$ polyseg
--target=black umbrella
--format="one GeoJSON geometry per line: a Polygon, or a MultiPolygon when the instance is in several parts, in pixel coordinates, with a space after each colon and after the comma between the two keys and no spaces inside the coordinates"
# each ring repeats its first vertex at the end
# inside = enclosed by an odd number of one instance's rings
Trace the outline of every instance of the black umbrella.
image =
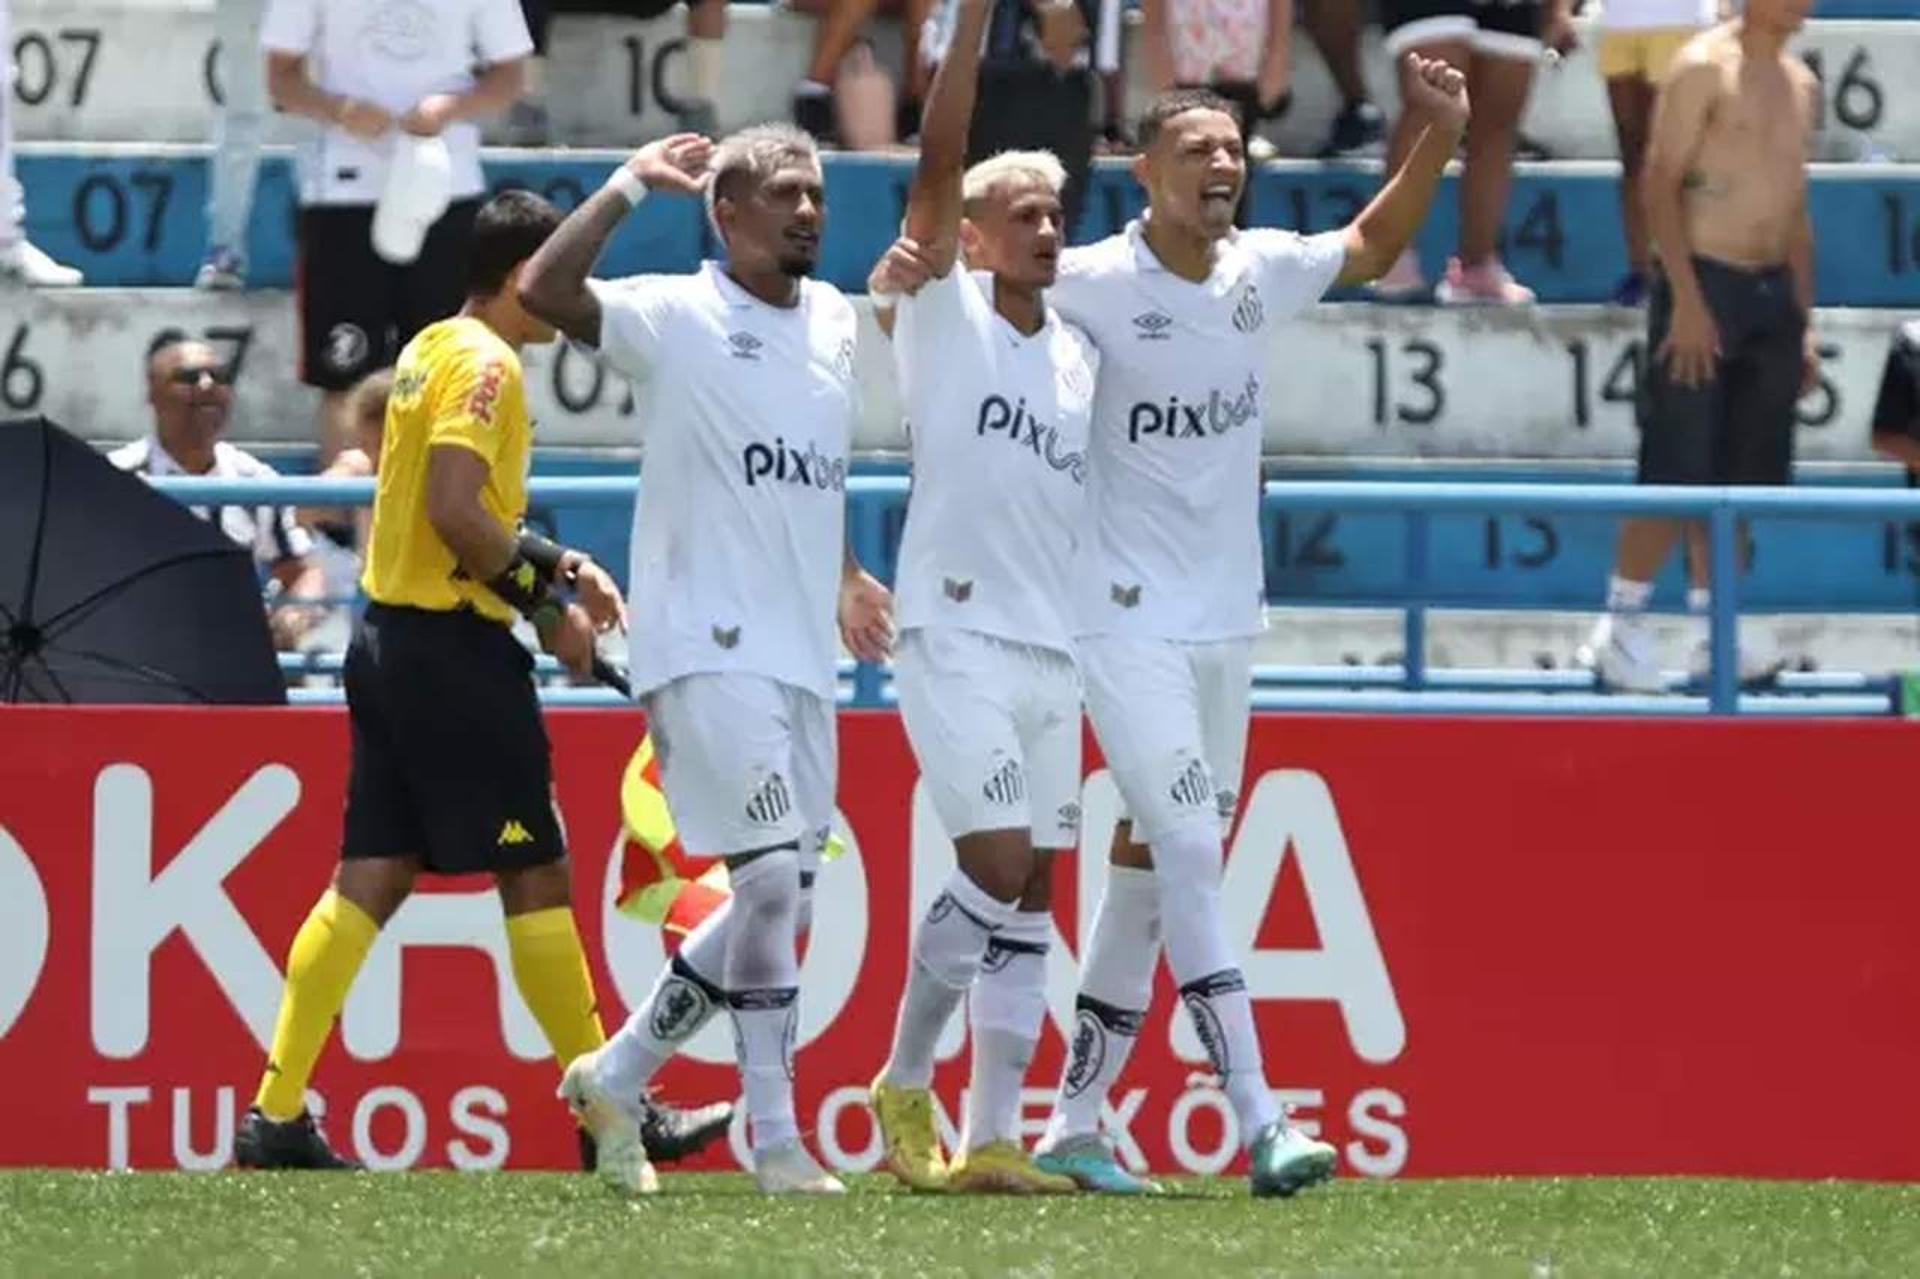
{"type": "Polygon", "coordinates": [[[0,424],[0,702],[279,704],[286,701],[250,551],[43,418],[0,424]]]}

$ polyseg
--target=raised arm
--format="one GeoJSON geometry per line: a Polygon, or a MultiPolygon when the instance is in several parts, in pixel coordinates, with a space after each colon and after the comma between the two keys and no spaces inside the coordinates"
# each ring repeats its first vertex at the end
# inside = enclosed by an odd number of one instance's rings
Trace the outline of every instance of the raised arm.
{"type": "Polygon", "coordinates": [[[1446,166],[1454,154],[1471,112],[1463,73],[1439,59],[1428,60],[1410,52],[1403,60],[1402,75],[1406,107],[1424,114],[1427,123],[1405,163],[1380,192],[1345,229],[1346,263],[1336,281],[1342,285],[1363,283],[1386,275],[1412,240],[1430,208],[1446,166]]]}
{"type": "Polygon", "coordinates": [[[637,151],[609,181],[571,213],[520,270],[518,298],[527,311],[552,324],[572,338],[596,348],[601,344],[601,306],[587,283],[594,264],[612,233],[645,195],[656,192],[700,193],[713,148],[711,141],[696,134],[678,134],[651,143],[637,151]]]}
{"type": "Polygon", "coordinates": [[[990,0],[960,0],[959,13],[947,52],[934,77],[922,119],[921,148],[909,194],[904,234],[916,243],[936,276],[945,276],[958,258],[958,229],[962,214],[962,188],[972,115],[976,98],[981,47],[990,0]]]}

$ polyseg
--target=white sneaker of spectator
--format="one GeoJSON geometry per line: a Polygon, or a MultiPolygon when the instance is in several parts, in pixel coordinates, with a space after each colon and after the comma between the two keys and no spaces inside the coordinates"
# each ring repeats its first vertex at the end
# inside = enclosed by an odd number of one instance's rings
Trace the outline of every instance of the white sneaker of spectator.
{"type": "MultiPolygon", "coordinates": [[[[1786,663],[1772,636],[1755,628],[1743,628],[1751,632],[1741,636],[1737,648],[1738,683],[1743,688],[1766,685],[1778,678],[1786,663]]],[[[1711,676],[1711,638],[1703,636],[1697,643],[1689,659],[1689,673],[1693,679],[1705,682],[1711,676]]]]}
{"type": "Polygon", "coordinates": [[[31,287],[76,287],[84,282],[83,273],[78,269],[58,263],[23,237],[8,245],[0,246],[0,280],[12,280],[31,287]]]}
{"type": "Polygon", "coordinates": [[[1607,613],[1597,621],[1586,644],[1575,653],[1576,665],[1595,671],[1603,690],[1648,694],[1665,693],[1667,686],[1659,661],[1657,638],[1644,615],[1636,613],[1607,613]]]}
{"type": "Polygon", "coordinates": [[[1449,259],[1445,278],[1436,286],[1435,300],[1442,305],[1476,305],[1525,306],[1533,304],[1537,298],[1534,291],[1519,283],[1496,256],[1468,267],[1457,256],[1449,259]]]}

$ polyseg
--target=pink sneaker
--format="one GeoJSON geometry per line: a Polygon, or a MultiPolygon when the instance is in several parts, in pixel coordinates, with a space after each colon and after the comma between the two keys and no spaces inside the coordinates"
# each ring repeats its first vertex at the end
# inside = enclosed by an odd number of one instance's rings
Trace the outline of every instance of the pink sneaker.
{"type": "Polygon", "coordinates": [[[1534,291],[1516,281],[1496,256],[1470,267],[1465,266],[1457,256],[1449,259],[1446,276],[1435,289],[1435,300],[1443,305],[1476,305],[1531,306],[1537,300],[1534,291]]]}
{"type": "Polygon", "coordinates": [[[1428,286],[1417,255],[1411,248],[1403,251],[1390,270],[1369,285],[1374,299],[1385,302],[1405,302],[1417,300],[1427,293],[1428,286]]]}

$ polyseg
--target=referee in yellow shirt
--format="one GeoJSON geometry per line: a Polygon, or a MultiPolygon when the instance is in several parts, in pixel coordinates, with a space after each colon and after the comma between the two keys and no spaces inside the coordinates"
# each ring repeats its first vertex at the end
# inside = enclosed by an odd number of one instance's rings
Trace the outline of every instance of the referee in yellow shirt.
{"type": "MultiPolygon", "coordinates": [[[[562,1065],[603,1042],[588,966],[572,917],[564,837],[552,795],[549,745],[531,677],[532,658],[509,631],[517,613],[531,620],[544,647],[577,674],[592,670],[595,631],[625,624],[624,604],[612,579],[585,556],[520,529],[531,446],[519,348],[553,340],[556,331],[521,308],[515,286],[521,265],[561,222],[560,212],[536,196],[510,191],[488,202],[475,219],[466,303],[458,315],[423,329],[400,354],[387,415],[363,588],[371,601],[349,648],[345,671],[352,753],[340,867],[294,939],[274,1038],[256,1098],[236,1137],[236,1162],[245,1167],[341,1168],[354,1165],[333,1152],[304,1106],[305,1087],[355,975],[382,925],[410,894],[417,874],[492,872],[501,896],[516,983],[562,1065]]],[[[653,1175],[632,1116],[586,1115],[603,1171],[635,1192],[651,1188],[653,1175]]]]}

